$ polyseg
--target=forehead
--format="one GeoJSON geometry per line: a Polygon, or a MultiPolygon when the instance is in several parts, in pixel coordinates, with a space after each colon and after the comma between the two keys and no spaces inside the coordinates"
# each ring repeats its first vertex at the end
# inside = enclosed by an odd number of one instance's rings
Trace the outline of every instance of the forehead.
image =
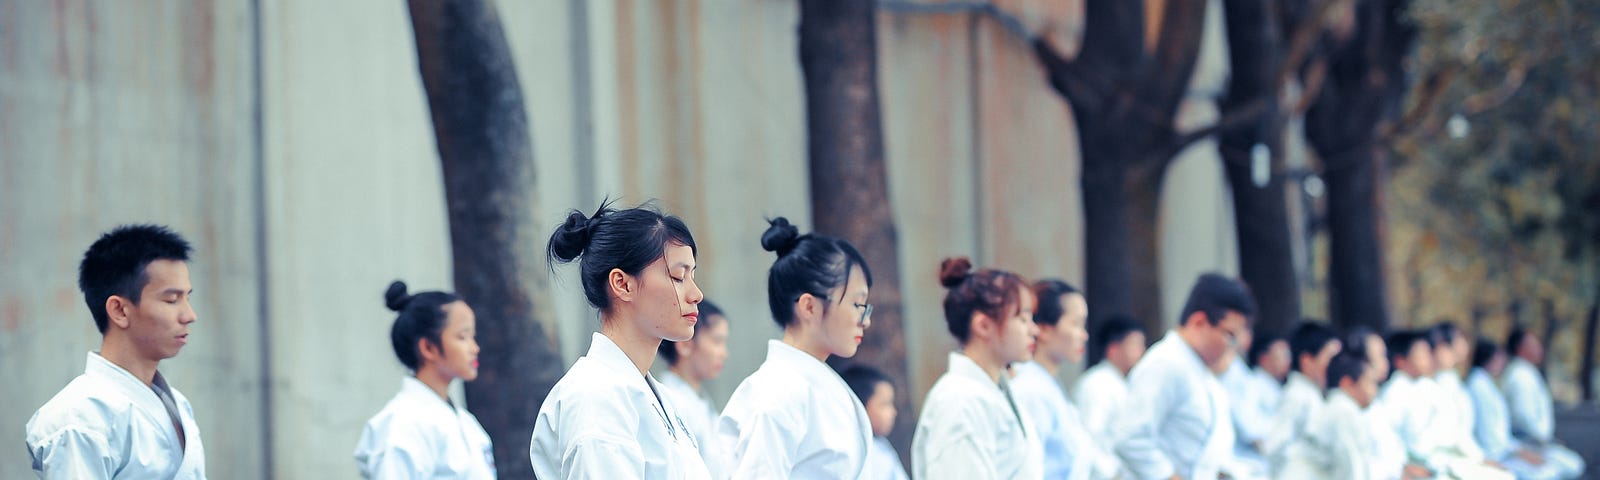
{"type": "Polygon", "coordinates": [[[185,261],[158,259],[147,264],[144,270],[145,283],[145,290],[163,290],[177,288],[185,291],[189,289],[189,270],[185,261]]]}
{"type": "Polygon", "coordinates": [[[692,267],[696,266],[696,261],[693,249],[686,245],[675,243],[669,243],[665,248],[661,261],[665,263],[669,268],[688,267],[692,267]]]}

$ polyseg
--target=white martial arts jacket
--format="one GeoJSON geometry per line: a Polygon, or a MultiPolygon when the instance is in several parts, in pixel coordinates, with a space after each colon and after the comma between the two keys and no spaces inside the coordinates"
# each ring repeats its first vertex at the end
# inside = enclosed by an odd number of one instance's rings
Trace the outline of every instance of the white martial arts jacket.
{"type": "Polygon", "coordinates": [[[542,479],[706,479],[710,475],[699,453],[696,440],[665,395],[657,395],[662,388],[653,378],[641,373],[621,349],[605,335],[594,333],[588,353],[577,361],[548,394],[538,413],[530,446],[530,457],[535,475],[542,479]]]}
{"type": "Polygon", "coordinates": [[[1044,479],[1103,480],[1114,478],[1120,467],[1120,461],[1112,453],[1096,444],[1086,429],[1078,410],[1068,399],[1060,384],[1043,366],[1031,361],[1013,365],[1014,375],[1010,382],[1016,402],[1031,420],[1044,449],[1044,479]]]}
{"type": "Polygon", "coordinates": [[[1295,442],[1304,432],[1307,420],[1316,414],[1317,410],[1324,404],[1323,389],[1302,373],[1297,371],[1290,373],[1284,388],[1280,403],[1273,415],[1266,435],[1261,442],[1262,454],[1271,461],[1273,465],[1280,465],[1283,460],[1284,449],[1295,442]]]}
{"type": "Polygon", "coordinates": [[[1072,391],[1071,396],[1085,424],[1087,431],[1108,450],[1122,434],[1114,430],[1117,422],[1113,422],[1125,408],[1128,395],[1128,386],[1126,377],[1109,361],[1103,361],[1081,374],[1072,391]]]}
{"type": "Polygon", "coordinates": [[[1003,374],[997,382],[973,360],[958,352],[950,352],[947,372],[940,377],[926,396],[913,439],[912,452],[912,476],[919,480],[946,479],[973,480],[1040,479],[1043,474],[1043,447],[1031,422],[1010,391],[1009,380],[1003,374]]]}
{"type": "Polygon", "coordinates": [[[714,429],[718,414],[710,401],[693,388],[683,379],[671,371],[666,371],[657,379],[663,388],[662,395],[671,397],[667,400],[677,408],[677,412],[697,441],[702,458],[714,478],[719,478],[725,474],[720,467],[723,458],[716,448],[720,443],[716,438],[714,429]]]}
{"type": "Polygon", "coordinates": [[[471,413],[448,402],[425,384],[413,377],[403,377],[400,391],[367,423],[354,454],[361,476],[371,479],[496,479],[492,444],[488,435],[471,413]]]}
{"type": "Polygon", "coordinates": [[[1144,357],[1130,372],[1130,395],[1128,405],[1121,413],[1128,417],[1127,435],[1116,444],[1116,452],[1137,479],[1165,479],[1176,473],[1185,478],[1216,478],[1218,472],[1233,464],[1234,437],[1227,395],[1216,375],[1209,370],[1195,350],[1174,331],[1170,331],[1162,340],[1153,345],[1144,357]]]}
{"type": "Polygon", "coordinates": [[[769,340],[767,358],[757,370],[740,383],[726,405],[717,425],[718,448],[728,456],[729,478],[855,479],[863,475],[872,437],[871,425],[862,404],[839,375],[821,360],[779,340],[769,340]]]}
{"type": "Polygon", "coordinates": [[[167,383],[158,371],[154,378],[156,388],[145,384],[129,372],[105,359],[95,352],[86,354],[86,369],[37,411],[26,424],[26,444],[32,459],[32,469],[42,479],[184,479],[205,479],[204,448],[191,405],[185,396],[167,383]],[[182,448],[169,407],[156,391],[157,386],[166,388],[185,435],[182,448]]]}
{"type": "Polygon", "coordinates": [[[1341,390],[1335,389],[1328,394],[1326,404],[1307,417],[1302,433],[1285,449],[1283,467],[1278,469],[1274,478],[1286,480],[1314,480],[1318,479],[1339,480],[1371,480],[1374,444],[1370,431],[1371,427],[1358,404],[1341,390]]]}

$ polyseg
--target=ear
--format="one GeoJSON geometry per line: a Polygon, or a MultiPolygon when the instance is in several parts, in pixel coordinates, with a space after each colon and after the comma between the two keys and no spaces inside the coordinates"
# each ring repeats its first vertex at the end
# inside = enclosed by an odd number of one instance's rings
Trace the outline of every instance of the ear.
{"type": "Polygon", "coordinates": [[[637,279],[633,276],[629,275],[618,268],[613,268],[608,272],[607,279],[607,284],[611,294],[618,299],[625,302],[632,302],[638,291],[637,279]]]}
{"type": "Polygon", "coordinates": [[[417,350],[424,361],[423,363],[430,362],[435,362],[443,357],[442,353],[438,345],[426,338],[419,338],[417,341],[417,350]]]}
{"type": "Polygon", "coordinates": [[[1191,313],[1184,321],[1184,326],[1192,328],[1202,326],[1208,326],[1209,322],[1206,314],[1202,311],[1197,311],[1191,313]]]}
{"type": "Polygon", "coordinates": [[[796,320],[806,323],[822,317],[824,306],[821,299],[809,293],[803,293],[797,300],[795,306],[796,320]]]}
{"type": "Polygon", "coordinates": [[[131,324],[130,310],[135,307],[131,301],[119,295],[112,295],[107,298],[106,303],[104,307],[108,316],[108,330],[112,325],[121,328],[128,328],[131,324]]]}
{"type": "Polygon", "coordinates": [[[994,337],[998,331],[999,326],[992,317],[983,312],[979,311],[973,313],[970,329],[973,338],[977,338],[981,337],[985,338],[994,337]]]}

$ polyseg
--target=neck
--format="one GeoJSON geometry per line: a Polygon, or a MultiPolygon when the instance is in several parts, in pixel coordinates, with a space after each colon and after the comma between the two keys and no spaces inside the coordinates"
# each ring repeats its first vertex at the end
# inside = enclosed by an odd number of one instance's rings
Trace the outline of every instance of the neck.
{"type": "Polygon", "coordinates": [[[1048,350],[1045,346],[1039,344],[1033,355],[1033,361],[1041,366],[1053,377],[1057,376],[1060,368],[1060,361],[1054,359],[1049,355],[1048,350]]]}
{"type": "Polygon", "coordinates": [[[702,380],[689,373],[682,363],[680,363],[672,366],[669,370],[684,381],[687,384],[696,392],[700,392],[702,380]]]}
{"type": "Polygon", "coordinates": [[[782,341],[786,344],[796,348],[804,352],[820,361],[826,361],[830,354],[826,346],[816,344],[820,342],[807,342],[806,340],[809,336],[800,331],[800,327],[786,329],[782,341]]]}
{"type": "Polygon", "coordinates": [[[1326,383],[1323,377],[1313,375],[1307,372],[1300,372],[1302,376],[1303,376],[1311,382],[1313,386],[1318,386],[1325,385],[1326,383]]]}
{"type": "Polygon", "coordinates": [[[1005,363],[993,352],[981,347],[977,342],[972,342],[962,348],[962,353],[981,367],[992,380],[997,383],[1004,371],[1005,363]]]}
{"type": "Polygon", "coordinates": [[[114,341],[109,337],[103,339],[99,354],[103,358],[127,371],[148,386],[153,385],[153,378],[157,370],[159,360],[154,360],[142,357],[133,349],[120,342],[114,341]]]}
{"type": "Polygon", "coordinates": [[[431,364],[424,366],[415,373],[415,378],[435,392],[442,400],[449,401],[448,392],[448,388],[453,378],[441,372],[431,364]]]}
{"type": "Polygon", "coordinates": [[[641,375],[646,375],[652,365],[661,341],[661,338],[640,334],[631,323],[608,315],[602,318],[601,334],[605,336],[618,346],[636,367],[641,375]]]}

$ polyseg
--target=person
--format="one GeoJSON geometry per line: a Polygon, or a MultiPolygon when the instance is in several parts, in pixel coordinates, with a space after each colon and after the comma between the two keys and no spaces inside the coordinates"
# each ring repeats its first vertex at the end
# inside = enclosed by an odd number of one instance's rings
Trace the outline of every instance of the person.
{"type": "Polygon", "coordinates": [[[678,406],[678,412],[697,442],[702,457],[713,477],[721,477],[721,455],[716,446],[714,424],[719,414],[703,390],[704,383],[720,375],[728,355],[727,341],[729,336],[730,326],[723,310],[708,300],[703,299],[698,305],[700,317],[694,326],[695,334],[691,340],[680,342],[662,340],[658,353],[667,363],[669,368],[657,379],[664,388],[663,393],[671,403],[678,406]]]}
{"type": "Polygon", "coordinates": [[[1325,368],[1326,387],[1328,391],[1326,404],[1308,416],[1303,431],[1285,450],[1285,465],[1276,471],[1275,478],[1284,479],[1370,480],[1372,472],[1369,466],[1373,461],[1373,446],[1369,423],[1361,420],[1377,395],[1378,387],[1377,369],[1368,363],[1364,355],[1348,352],[1343,352],[1328,359],[1325,368]]]}
{"type": "Polygon", "coordinates": [[[825,363],[829,357],[853,358],[870,323],[872,307],[867,301],[873,278],[864,258],[848,241],[816,233],[803,235],[782,216],[771,220],[760,241],[763,248],[778,255],[768,272],[768,304],[775,321],[784,330],[782,340],[769,340],[767,357],[758,369],[737,386],[718,421],[717,436],[727,454],[732,478],[857,478],[863,473],[872,441],[872,426],[863,405],[836,372],[825,363]]]}
{"type": "Polygon", "coordinates": [[[872,426],[873,442],[866,464],[866,470],[861,478],[871,480],[907,480],[908,476],[897,452],[887,437],[892,431],[898,413],[894,403],[895,389],[892,380],[880,370],[864,364],[857,364],[846,369],[840,375],[859,400],[863,403],[872,426]]]}
{"type": "Polygon", "coordinates": [[[1420,464],[1438,475],[1469,477],[1473,478],[1504,477],[1509,475],[1491,465],[1482,465],[1484,459],[1459,448],[1457,440],[1447,437],[1451,429],[1441,423],[1448,421],[1437,406],[1442,396],[1442,389],[1434,379],[1437,357],[1434,350],[1452,347],[1437,345],[1431,331],[1424,329],[1396,332],[1390,335],[1388,351],[1395,370],[1382,389],[1381,397],[1390,412],[1392,427],[1398,432],[1410,460],[1420,464]]]}
{"type": "Polygon", "coordinates": [[[1320,323],[1306,322],[1297,327],[1290,336],[1291,366],[1293,370],[1288,376],[1280,403],[1274,413],[1266,434],[1261,441],[1262,452],[1276,469],[1285,461],[1283,449],[1292,443],[1304,432],[1306,422],[1324,402],[1324,390],[1327,384],[1326,373],[1328,362],[1342,350],[1342,343],[1333,330],[1320,323]]]}
{"type": "Polygon", "coordinates": [[[647,206],[616,210],[605,201],[591,217],[574,210],[551,237],[546,251],[552,265],[579,260],[581,282],[588,303],[599,311],[601,330],[593,334],[588,352],[578,359],[547,395],[538,412],[530,444],[530,458],[535,475],[540,478],[640,478],[655,479],[710,478],[694,437],[649,371],[662,340],[683,341],[691,339],[699,316],[698,305],[705,297],[695,281],[697,251],[692,234],[682,221],[647,206]]]}
{"type": "Polygon", "coordinates": [[[1141,327],[1132,317],[1125,314],[1112,314],[1090,340],[1098,345],[1097,350],[1105,353],[1105,358],[1084,372],[1077,381],[1071,393],[1074,404],[1079,411],[1089,433],[1108,451],[1120,436],[1113,419],[1118,418],[1126,407],[1128,393],[1127,374],[1146,352],[1146,336],[1141,327]]]}
{"type": "Polygon", "coordinates": [[[1018,405],[1033,422],[1027,426],[1034,428],[1044,447],[1044,479],[1105,480],[1115,477],[1120,469],[1120,461],[1110,452],[1103,449],[1092,439],[1076,409],[1057,380],[1061,364],[1082,361],[1088,336],[1085,326],[1088,310],[1084,295],[1075,287],[1061,280],[1045,279],[1034,283],[1033,290],[1039,304],[1033,318],[1039,329],[1031,360],[1012,364],[1015,374],[1010,382],[1018,405]]]}
{"type": "Polygon", "coordinates": [[[1463,384],[1461,372],[1457,368],[1460,362],[1468,360],[1470,346],[1464,334],[1452,323],[1441,322],[1429,329],[1429,333],[1438,347],[1434,349],[1435,373],[1433,377],[1436,384],[1438,396],[1435,401],[1437,420],[1431,427],[1441,439],[1442,447],[1453,451],[1466,458],[1486,459],[1484,452],[1473,437],[1474,425],[1473,404],[1469,394],[1463,384]]]}
{"type": "Polygon", "coordinates": [[[1043,444],[1026,411],[1021,410],[1010,384],[1007,365],[1029,359],[1039,330],[1032,320],[1037,301],[1025,280],[1011,272],[987,268],[975,271],[970,260],[965,257],[944,258],[939,268],[939,281],[947,290],[943,305],[947,329],[958,342],[959,350],[948,353],[948,368],[927,393],[912,442],[912,474],[916,479],[1035,479],[1043,476],[1043,444]]]}
{"type": "Polygon", "coordinates": [[[1503,465],[1519,479],[1530,480],[1564,480],[1577,478],[1582,471],[1564,471],[1565,466],[1547,460],[1535,449],[1513,439],[1510,432],[1510,419],[1506,402],[1494,380],[1503,373],[1507,362],[1507,357],[1497,344],[1485,338],[1479,337],[1472,350],[1471,370],[1467,379],[1467,386],[1474,409],[1473,438],[1483,447],[1486,457],[1503,465]]]}
{"type": "Polygon", "coordinates": [[[1116,443],[1115,451],[1138,479],[1182,478],[1207,479],[1217,478],[1233,461],[1234,436],[1227,395],[1213,370],[1250,326],[1249,319],[1256,312],[1254,300],[1241,282],[1209,272],[1201,276],[1190,291],[1177,327],[1156,343],[1131,372],[1127,435],[1116,443]]]}
{"type": "Polygon", "coordinates": [[[27,423],[25,440],[34,473],[41,479],[83,479],[146,478],[205,479],[205,455],[191,402],[157,370],[161,361],[177,356],[187,343],[197,316],[191,303],[192,289],[188,266],[191,244],[167,227],[154,225],[125,225],[104,234],[87,249],[78,267],[78,286],[102,339],[99,350],[87,353],[84,373],[71,381],[33,414],[27,423]]]}
{"type": "Polygon", "coordinates": [[[1419,464],[1410,462],[1402,440],[1394,426],[1395,422],[1381,395],[1381,382],[1390,376],[1390,365],[1386,339],[1376,331],[1364,326],[1356,326],[1347,333],[1344,342],[1345,348],[1353,354],[1363,356],[1380,381],[1380,395],[1362,412],[1371,438],[1373,458],[1369,465],[1369,478],[1384,480],[1431,478],[1434,473],[1419,464]]]}
{"type": "Polygon", "coordinates": [[[449,385],[457,379],[470,382],[478,377],[478,348],[473,310],[455,294],[436,291],[408,294],[405,282],[393,281],[385,293],[385,306],[398,313],[390,331],[391,344],[399,360],[412,374],[402,378],[400,390],[366,425],[354,454],[361,476],[371,479],[491,479],[496,477],[492,445],[488,435],[473,415],[453,402],[448,395],[449,385]]]}
{"type": "Polygon", "coordinates": [[[1512,356],[1506,366],[1500,385],[1510,413],[1510,430],[1514,438],[1538,452],[1548,462],[1556,464],[1562,473],[1583,472],[1585,467],[1584,459],[1554,439],[1553,401],[1548,388],[1538,368],[1544,358],[1543,343],[1536,337],[1517,325],[1509,335],[1506,349],[1512,356]]]}
{"type": "Polygon", "coordinates": [[[1236,436],[1235,454],[1241,461],[1252,462],[1259,467],[1271,467],[1261,450],[1261,440],[1266,435],[1281,398],[1284,384],[1290,371],[1292,362],[1288,340],[1278,335],[1265,333],[1254,335],[1250,346],[1246,349],[1245,362],[1235,362],[1221,378],[1229,395],[1236,436]]]}

